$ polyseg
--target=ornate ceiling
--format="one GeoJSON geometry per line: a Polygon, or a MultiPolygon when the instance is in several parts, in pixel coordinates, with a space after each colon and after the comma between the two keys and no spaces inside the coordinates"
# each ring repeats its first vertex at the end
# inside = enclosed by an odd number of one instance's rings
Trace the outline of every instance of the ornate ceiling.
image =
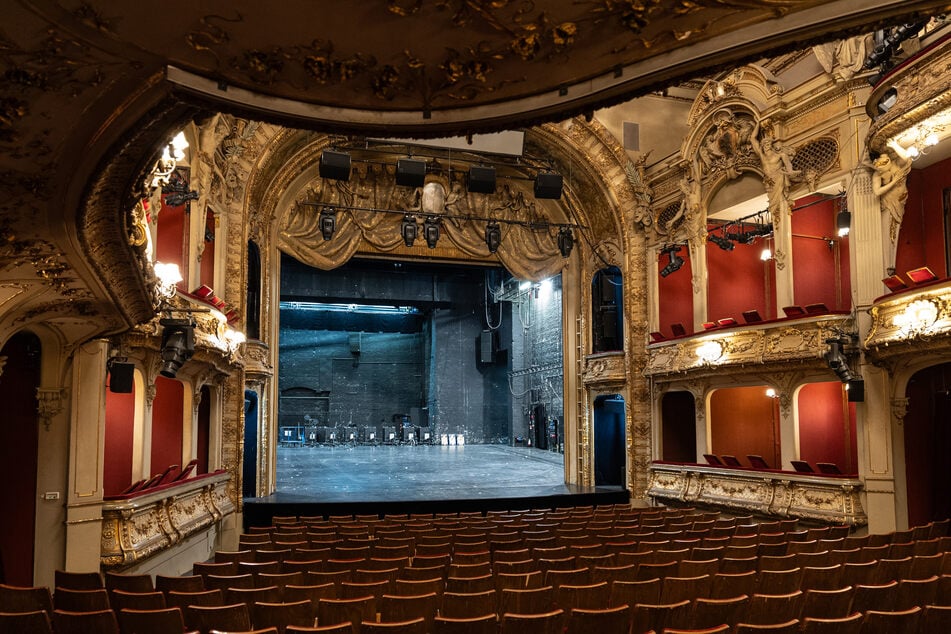
{"type": "MultiPolygon", "coordinates": [[[[382,0],[282,0],[278,2],[223,0],[166,4],[117,0],[0,0],[0,236],[7,259],[0,263],[19,285],[1,298],[7,307],[31,305],[30,319],[49,320],[59,314],[101,316],[145,292],[135,281],[121,287],[101,283],[112,277],[89,268],[89,252],[126,250],[123,220],[130,194],[170,130],[204,110],[221,110],[278,123],[341,133],[429,137],[513,128],[544,121],[555,121],[775,50],[900,20],[917,11],[931,14],[951,9],[948,0],[382,0]]],[[[77,338],[137,321],[140,311],[130,311],[120,321],[102,322],[77,338]]]]}

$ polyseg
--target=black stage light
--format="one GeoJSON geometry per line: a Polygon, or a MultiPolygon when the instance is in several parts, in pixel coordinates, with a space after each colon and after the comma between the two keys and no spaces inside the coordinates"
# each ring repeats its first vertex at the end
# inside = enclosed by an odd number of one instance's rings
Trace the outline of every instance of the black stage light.
{"type": "Polygon", "coordinates": [[[411,215],[405,215],[401,225],[401,233],[404,243],[407,247],[411,247],[414,245],[418,232],[418,226],[415,217],[411,215]]]}
{"type": "Polygon", "coordinates": [[[329,241],[332,237],[335,231],[336,224],[335,209],[330,206],[326,206],[321,209],[319,220],[320,231],[324,240],[329,241]]]}
{"type": "Polygon", "coordinates": [[[428,217],[424,223],[424,235],[427,246],[431,249],[436,247],[440,236],[439,221],[436,217],[428,217]]]}
{"type": "Polygon", "coordinates": [[[708,241],[712,242],[717,245],[720,249],[728,251],[734,250],[735,246],[734,242],[724,237],[713,234],[709,234],[708,237],[708,241]]]}
{"type": "Polygon", "coordinates": [[[851,213],[847,210],[843,210],[838,213],[836,219],[837,233],[840,238],[849,235],[851,222],[851,213]]]}
{"type": "Polygon", "coordinates": [[[501,230],[499,224],[496,222],[489,222],[485,228],[485,242],[490,253],[495,253],[499,247],[501,242],[501,230]]]}
{"type": "Polygon", "coordinates": [[[181,367],[193,354],[195,349],[194,332],[194,325],[190,319],[180,318],[163,318],[159,323],[163,326],[161,356],[163,363],[159,374],[168,378],[174,378],[181,367]]]}
{"type": "Polygon", "coordinates": [[[324,150],[321,154],[319,161],[318,171],[321,178],[346,181],[349,180],[351,169],[351,158],[349,153],[330,150],[324,150]]]}
{"type": "Polygon", "coordinates": [[[666,277],[670,274],[679,270],[684,265],[684,260],[676,254],[683,248],[679,245],[673,245],[662,250],[662,253],[667,253],[669,258],[669,262],[660,272],[661,277],[666,277]]]}
{"type": "Polygon", "coordinates": [[[471,166],[468,173],[467,186],[468,192],[490,194],[495,193],[496,185],[496,171],[494,167],[484,166],[471,166]]]}
{"type": "Polygon", "coordinates": [[[424,185],[426,172],[426,162],[420,159],[402,158],[397,161],[395,180],[397,185],[411,187],[421,187],[424,185]]]}
{"type": "Polygon", "coordinates": [[[560,227],[557,239],[558,248],[562,256],[566,258],[570,256],[574,243],[574,237],[570,227],[560,227]]]}
{"type": "Polygon", "coordinates": [[[534,187],[534,197],[537,199],[560,199],[562,195],[563,179],[561,174],[554,172],[540,172],[535,176],[534,187]]]}

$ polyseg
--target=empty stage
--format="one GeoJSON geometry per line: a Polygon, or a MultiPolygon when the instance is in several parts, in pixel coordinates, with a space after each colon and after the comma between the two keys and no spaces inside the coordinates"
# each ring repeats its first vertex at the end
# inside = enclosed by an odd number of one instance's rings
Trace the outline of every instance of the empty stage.
{"type": "Polygon", "coordinates": [[[245,525],[267,525],[274,515],[323,515],[421,513],[500,510],[518,508],[549,508],[595,504],[627,503],[628,491],[620,487],[582,487],[564,484],[563,455],[531,448],[496,445],[446,446],[442,445],[360,446],[339,446],[279,447],[277,464],[277,493],[263,498],[246,498],[244,506],[245,525]]]}

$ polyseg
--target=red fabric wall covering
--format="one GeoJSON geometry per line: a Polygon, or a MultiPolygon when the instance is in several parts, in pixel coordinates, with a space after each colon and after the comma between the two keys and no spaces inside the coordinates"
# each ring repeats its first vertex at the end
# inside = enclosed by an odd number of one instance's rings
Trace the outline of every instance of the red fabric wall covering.
{"type": "Polygon", "coordinates": [[[765,396],[766,386],[752,386],[720,389],[713,392],[710,402],[710,436],[712,452],[718,454],[729,454],[737,456],[744,465],[749,466],[745,456],[750,453],[763,456],[772,468],[779,468],[781,460],[778,431],[778,405],[776,399],[765,396]]]}
{"type": "MultiPolygon", "coordinates": [[[[674,323],[681,323],[685,328],[688,335],[693,331],[693,295],[691,279],[693,273],[687,247],[683,247],[678,255],[685,261],[681,268],[666,277],[661,277],[658,273],[659,323],[662,332],[667,336],[671,336],[670,325],[674,323]]],[[[668,255],[663,254],[658,258],[659,272],[669,263],[668,255]]]]}
{"type": "MultiPolygon", "coordinates": [[[[36,390],[40,383],[40,341],[31,333],[19,333],[8,340],[0,353],[7,359],[0,382],[0,400],[3,404],[4,413],[0,423],[0,464],[5,466],[6,476],[0,491],[0,507],[3,511],[3,528],[0,532],[0,579],[3,583],[27,586],[33,585],[34,530],[37,493],[37,477],[38,427],[36,390]]],[[[46,502],[46,504],[63,504],[60,502],[46,502]]]]}
{"type": "Polygon", "coordinates": [[[846,400],[843,384],[838,381],[806,384],[799,390],[797,402],[799,425],[800,458],[814,464],[818,462],[833,462],[845,473],[857,473],[857,455],[854,420],[854,415],[850,415],[850,409],[854,414],[854,407],[850,408],[846,400]]]}
{"type": "Polygon", "coordinates": [[[706,252],[708,275],[707,320],[712,321],[727,317],[733,317],[743,325],[742,312],[749,310],[757,310],[763,319],[775,318],[775,307],[774,292],[767,298],[767,284],[773,289],[771,278],[773,269],[771,262],[764,263],[760,257],[765,242],[758,239],[754,244],[736,244],[732,251],[726,251],[711,242],[707,243],[706,252]]]}
{"type": "MultiPolygon", "coordinates": [[[[184,279],[188,280],[188,267],[187,257],[189,240],[188,239],[188,216],[184,205],[175,207],[163,205],[158,217],[158,225],[155,249],[156,261],[168,264],[177,264],[184,279]]],[[[180,290],[190,290],[183,288],[183,283],[179,283],[180,290]]]]}
{"type": "Polygon", "coordinates": [[[947,460],[951,452],[951,395],[948,391],[951,386],[951,363],[920,370],[910,380],[906,390],[906,396],[909,400],[904,422],[905,466],[909,526],[921,525],[935,519],[951,517],[951,461],[947,460]]]}
{"type": "Polygon", "coordinates": [[[152,410],[152,422],[151,475],[159,473],[169,465],[182,464],[183,446],[183,425],[184,385],[179,381],[159,376],[156,380],[156,393],[152,410]]]}
{"type": "Polygon", "coordinates": [[[907,180],[909,194],[899,236],[896,260],[896,272],[904,277],[906,271],[927,265],[938,277],[949,277],[946,265],[943,208],[943,190],[951,187],[951,157],[922,169],[912,169],[907,180]]]}
{"type": "Polygon", "coordinates": [[[132,483],[132,469],[134,444],[135,393],[114,393],[106,390],[104,469],[103,491],[106,496],[119,494],[132,483]]]}
{"type": "Polygon", "coordinates": [[[793,212],[791,224],[792,234],[792,253],[794,272],[794,299],[796,304],[803,306],[814,303],[823,303],[831,310],[850,310],[850,286],[847,275],[848,269],[836,273],[836,262],[842,263],[841,247],[835,247],[847,241],[840,241],[837,236],[836,220],[837,208],[833,199],[821,201],[816,195],[796,201],[796,206],[801,208],[793,212]],[[829,247],[827,239],[833,240],[833,249],[829,247]]]}

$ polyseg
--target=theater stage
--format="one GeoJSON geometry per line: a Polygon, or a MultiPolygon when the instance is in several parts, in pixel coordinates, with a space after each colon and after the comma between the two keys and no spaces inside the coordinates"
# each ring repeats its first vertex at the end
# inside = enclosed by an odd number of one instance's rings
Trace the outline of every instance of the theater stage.
{"type": "Polygon", "coordinates": [[[463,512],[514,509],[547,508],[597,504],[628,503],[629,493],[622,487],[581,487],[564,484],[563,455],[533,448],[498,445],[406,445],[354,446],[280,446],[277,463],[277,493],[268,496],[244,499],[244,526],[269,525],[273,516],[281,516],[463,512]]]}

